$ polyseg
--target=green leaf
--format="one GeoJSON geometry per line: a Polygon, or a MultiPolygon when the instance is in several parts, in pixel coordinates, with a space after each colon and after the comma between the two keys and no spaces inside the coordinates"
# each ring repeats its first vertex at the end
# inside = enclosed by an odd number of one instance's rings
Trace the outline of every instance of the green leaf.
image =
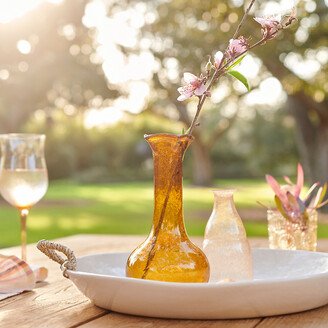
{"type": "Polygon", "coordinates": [[[276,204],[277,209],[283,216],[284,217],[288,220],[291,220],[287,213],[286,212],[283,206],[281,201],[278,196],[275,195],[274,199],[276,204]]]}
{"type": "Polygon", "coordinates": [[[248,91],[250,91],[250,87],[248,83],[247,78],[239,72],[237,71],[231,70],[233,71],[228,71],[228,74],[232,76],[238,80],[246,87],[248,91]]]}
{"type": "Polygon", "coordinates": [[[287,197],[290,205],[293,209],[294,210],[300,211],[299,202],[298,204],[297,200],[293,194],[291,194],[288,190],[287,195],[287,197]]]}
{"type": "Polygon", "coordinates": [[[238,59],[231,65],[227,68],[228,71],[241,63],[241,61],[245,58],[246,54],[242,56],[238,59]]]}
{"type": "Polygon", "coordinates": [[[323,186],[323,187],[320,198],[319,202],[320,204],[323,200],[327,192],[328,186],[326,182],[323,186]]]}

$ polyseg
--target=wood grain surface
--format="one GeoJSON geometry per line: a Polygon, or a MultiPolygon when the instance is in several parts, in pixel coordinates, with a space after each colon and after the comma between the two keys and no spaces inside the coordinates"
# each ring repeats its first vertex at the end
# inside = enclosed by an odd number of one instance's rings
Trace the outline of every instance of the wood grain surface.
{"type": "MultiPolygon", "coordinates": [[[[275,327],[328,328],[328,306],[322,307],[318,309],[296,314],[264,318],[241,320],[173,320],[139,317],[115,313],[96,307],[84,296],[78,290],[70,281],[62,276],[59,265],[49,260],[35,248],[35,244],[30,244],[28,248],[28,262],[48,267],[49,276],[46,282],[40,284],[32,292],[28,292],[0,301],[0,327],[8,328],[15,327],[45,327],[50,328],[73,327],[94,328],[98,327],[151,328],[181,327],[194,328],[198,327],[221,328],[225,327],[234,328],[271,328],[275,327]]],[[[77,256],[97,253],[130,251],[144,240],[145,236],[91,235],[78,235],[55,240],[71,248],[77,256]]],[[[255,238],[251,240],[252,247],[267,247],[267,239],[255,238]]],[[[0,254],[11,254],[20,255],[20,247],[1,249],[0,254]]],[[[328,240],[319,240],[318,250],[328,252],[328,240]]],[[[201,238],[192,238],[196,244],[201,244],[201,238]]]]}

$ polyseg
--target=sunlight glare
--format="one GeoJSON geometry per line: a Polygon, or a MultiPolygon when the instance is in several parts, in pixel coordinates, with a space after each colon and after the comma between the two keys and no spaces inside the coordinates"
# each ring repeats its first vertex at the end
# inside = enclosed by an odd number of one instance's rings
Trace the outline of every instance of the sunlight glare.
{"type": "Polygon", "coordinates": [[[49,3],[56,4],[56,5],[60,4],[65,0],[47,0],[49,3]]]}
{"type": "Polygon", "coordinates": [[[3,70],[0,70],[0,79],[3,80],[7,80],[9,77],[9,71],[5,69],[1,69],[3,70]]]}
{"type": "Polygon", "coordinates": [[[261,61],[250,54],[245,57],[238,67],[238,71],[242,73],[243,75],[247,76],[248,79],[252,79],[258,76],[261,65],[261,61]]]}
{"type": "Polygon", "coordinates": [[[320,71],[321,67],[320,63],[315,59],[311,58],[304,58],[299,54],[291,52],[285,57],[284,62],[284,64],[292,71],[298,76],[303,79],[308,80],[312,79],[316,74],[320,71]]]}
{"type": "Polygon", "coordinates": [[[119,108],[111,107],[106,107],[108,108],[98,109],[90,109],[85,112],[84,117],[84,126],[88,129],[90,129],[96,127],[102,127],[104,128],[115,124],[122,119],[124,114],[119,108]]]}
{"type": "Polygon", "coordinates": [[[83,17],[82,18],[82,22],[85,26],[89,28],[94,27],[98,27],[103,24],[103,23],[106,19],[106,7],[103,1],[95,0],[93,0],[86,5],[85,9],[85,13],[83,17]]]}
{"type": "Polygon", "coordinates": [[[268,77],[270,78],[265,79],[260,83],[259,88],[252,91],[245,96],[245,100],[247,104],[251,106],[256,104],[263,105],[269,105],[273,106],[283,102],[286,100],[286,94],[284,91],[280,82],[277,78],[273,77],[268,77]]]}
{"type": "Polygon", "coordinates": [[[30,53],[32,48],[30,43],[26,40],[19,40],[17,43],[17,49],[23,54],[28,54],[30,53]]]}
{"type": "Polygon", "coordinates": [[[10,22],[15,19],[22,16],[33,9],[43,1],[41,0],[0,0],[0,23],[6,23],[10,22]]]}
{"type": "Polygon", "coordinates": [[[95,61],[93,57],[97,57],[96,61],[102,64],[102,68],[106,77],[110,84],[118,86],[126,92],[127,96],[118,98],[113,102],[112,107],[98,110],[90,109],[85,116],[85,126],[89,128],[96,126],[100,126],[113,125],[123,118],[124,112],[139,113],[144,107],[149,96],[150,90],[149,84],[153,76],[153,72],[156,70],[157,64],[153,55],[148,49],[143,49],[139,53],[127,55],[121,51],[121,46],[130,48],[134,48],[140,37],[140,29],[145,23],[145,13],[147,8],[144,4],[140,4],[121,12],[117,12],[108,17],[106,5],[103,1],[93,0],[87,4],[82,21],[85,26],[96,30],[95,39],[97,45],[95,53],[90,55],[90,60],[95,61]]]}
{"type": "Polygon", "coordinates": [[[278,15],[283,15],[291,11],[292,8],[295,7],[298,1],[296,0],[282,0],[278,1],[267,1],[263,3],[264,8],[261,11],[263,16],[268,16],[275,15],[280,16],[278,15]]]}

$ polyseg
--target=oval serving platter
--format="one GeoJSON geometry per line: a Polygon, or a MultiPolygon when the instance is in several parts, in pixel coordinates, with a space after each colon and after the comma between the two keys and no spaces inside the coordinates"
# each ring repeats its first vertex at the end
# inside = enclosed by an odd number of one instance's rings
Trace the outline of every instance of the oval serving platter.
{"type": "Polygon", "coordinates": [[[172,283],[129,278],[125,277],[125,265],[129,253],[113,253],[92,255],[78,258],[77,263],[77,271],[68,270],[68,276],[81,292],[98,306],[112,311],[134,315],[165,318],[196,319],[227,319],[259,317],[286,314],[303,311],[319,307],[328,303],[328,254],[316,252],[260,249],[253,249],[254,280],[242,282],[212,283],[172,283]]]}

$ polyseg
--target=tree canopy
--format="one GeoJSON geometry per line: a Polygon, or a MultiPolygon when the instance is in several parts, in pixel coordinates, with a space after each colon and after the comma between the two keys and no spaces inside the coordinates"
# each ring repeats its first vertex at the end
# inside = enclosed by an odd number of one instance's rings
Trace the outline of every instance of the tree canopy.
{"type": "MultiPolygon", "coordinates": [[[[222,2],[193,0],[147,1],[134,0],[114,1],[103,1],[103,15],[107,20],[93,25],[86,21],[86,6],[98,6],[100,2],[81,0],[71,1],[65,0],[59,6],[44,2],[38,8],[11,22],[1,25],[0,34],[3,46],[0,56],[0,129],[2,133],[36,129],[41,132],[60,131],[54,124],[71,126],[62,117],[81,123],[85,109],[113,106],[120,97],[134,96],[136,107],[142,107],[140,117],[176,122],[168,130],[176,132],[189,125],[195,106],[195,101],[177,102],[177,89],[181,84],[181,78],[184,72],[201,73],[207,61],[218,50],[224,50],[244,10],[244,2],[235,0],[222,2]],[[139,90],[135,86],[140,74],[127,75],[134,65],[140,72],[148,70],[144,100],[137,106],[139,90]],[[31,124],[38,113],[45,118],[43,125],[31,124]],[[101,43],[99,28],[108,27],[108,35],[103,33],[101,43]],[[117,57],[125,69],[117,72],[117,57]],[[115,17],[128,25],[116,25],[115,17]],[[142,55],[143,61],[137,60],[142,55]]],[[[328,120],[327,43],[328,15],[327,4],[324,0],[312,1],[301,0],[297,6],[299,21],[294,27],[248,55],[238,69],[250,73],[251,92],[247,94],[243,85],[224,76],[208,101],[200,121],[201,126],[195,130],[195,141],[193,147],[194,181],[199,184],[209,184],[213,176],[218,176],[217,170],[236,176],[242,170],[250,174],[281,166],[290,165],[296,162],[295,140],[302,159],[312,180],[328,180],[328,120]],[[276,98],[272,104],[269,100],[275,92],[276,98]],[[294,129],[296,139],[291,139],[294,129]],[[262,97],[266,102],[258,101],[262,97]]],[[[258,0],[241,33],[253,41],[260,37],[260,28],[251,15],[280,12],[281,2],[258,0]]],[[[129,113],[120,124],[130,124],[130,129],[136,129],[138,137],[143,126],[152,127],[135,119],[136,110],[130,105],[122,105],[123,111],[129,113]]],[[[80,155],[78,170],[95,164],[84,160],[80,155]]],[[[55,159],[57,143],[52,152],[55,159]]],[[[101,164],[107,165],[108,159],[101,164]]]]}

